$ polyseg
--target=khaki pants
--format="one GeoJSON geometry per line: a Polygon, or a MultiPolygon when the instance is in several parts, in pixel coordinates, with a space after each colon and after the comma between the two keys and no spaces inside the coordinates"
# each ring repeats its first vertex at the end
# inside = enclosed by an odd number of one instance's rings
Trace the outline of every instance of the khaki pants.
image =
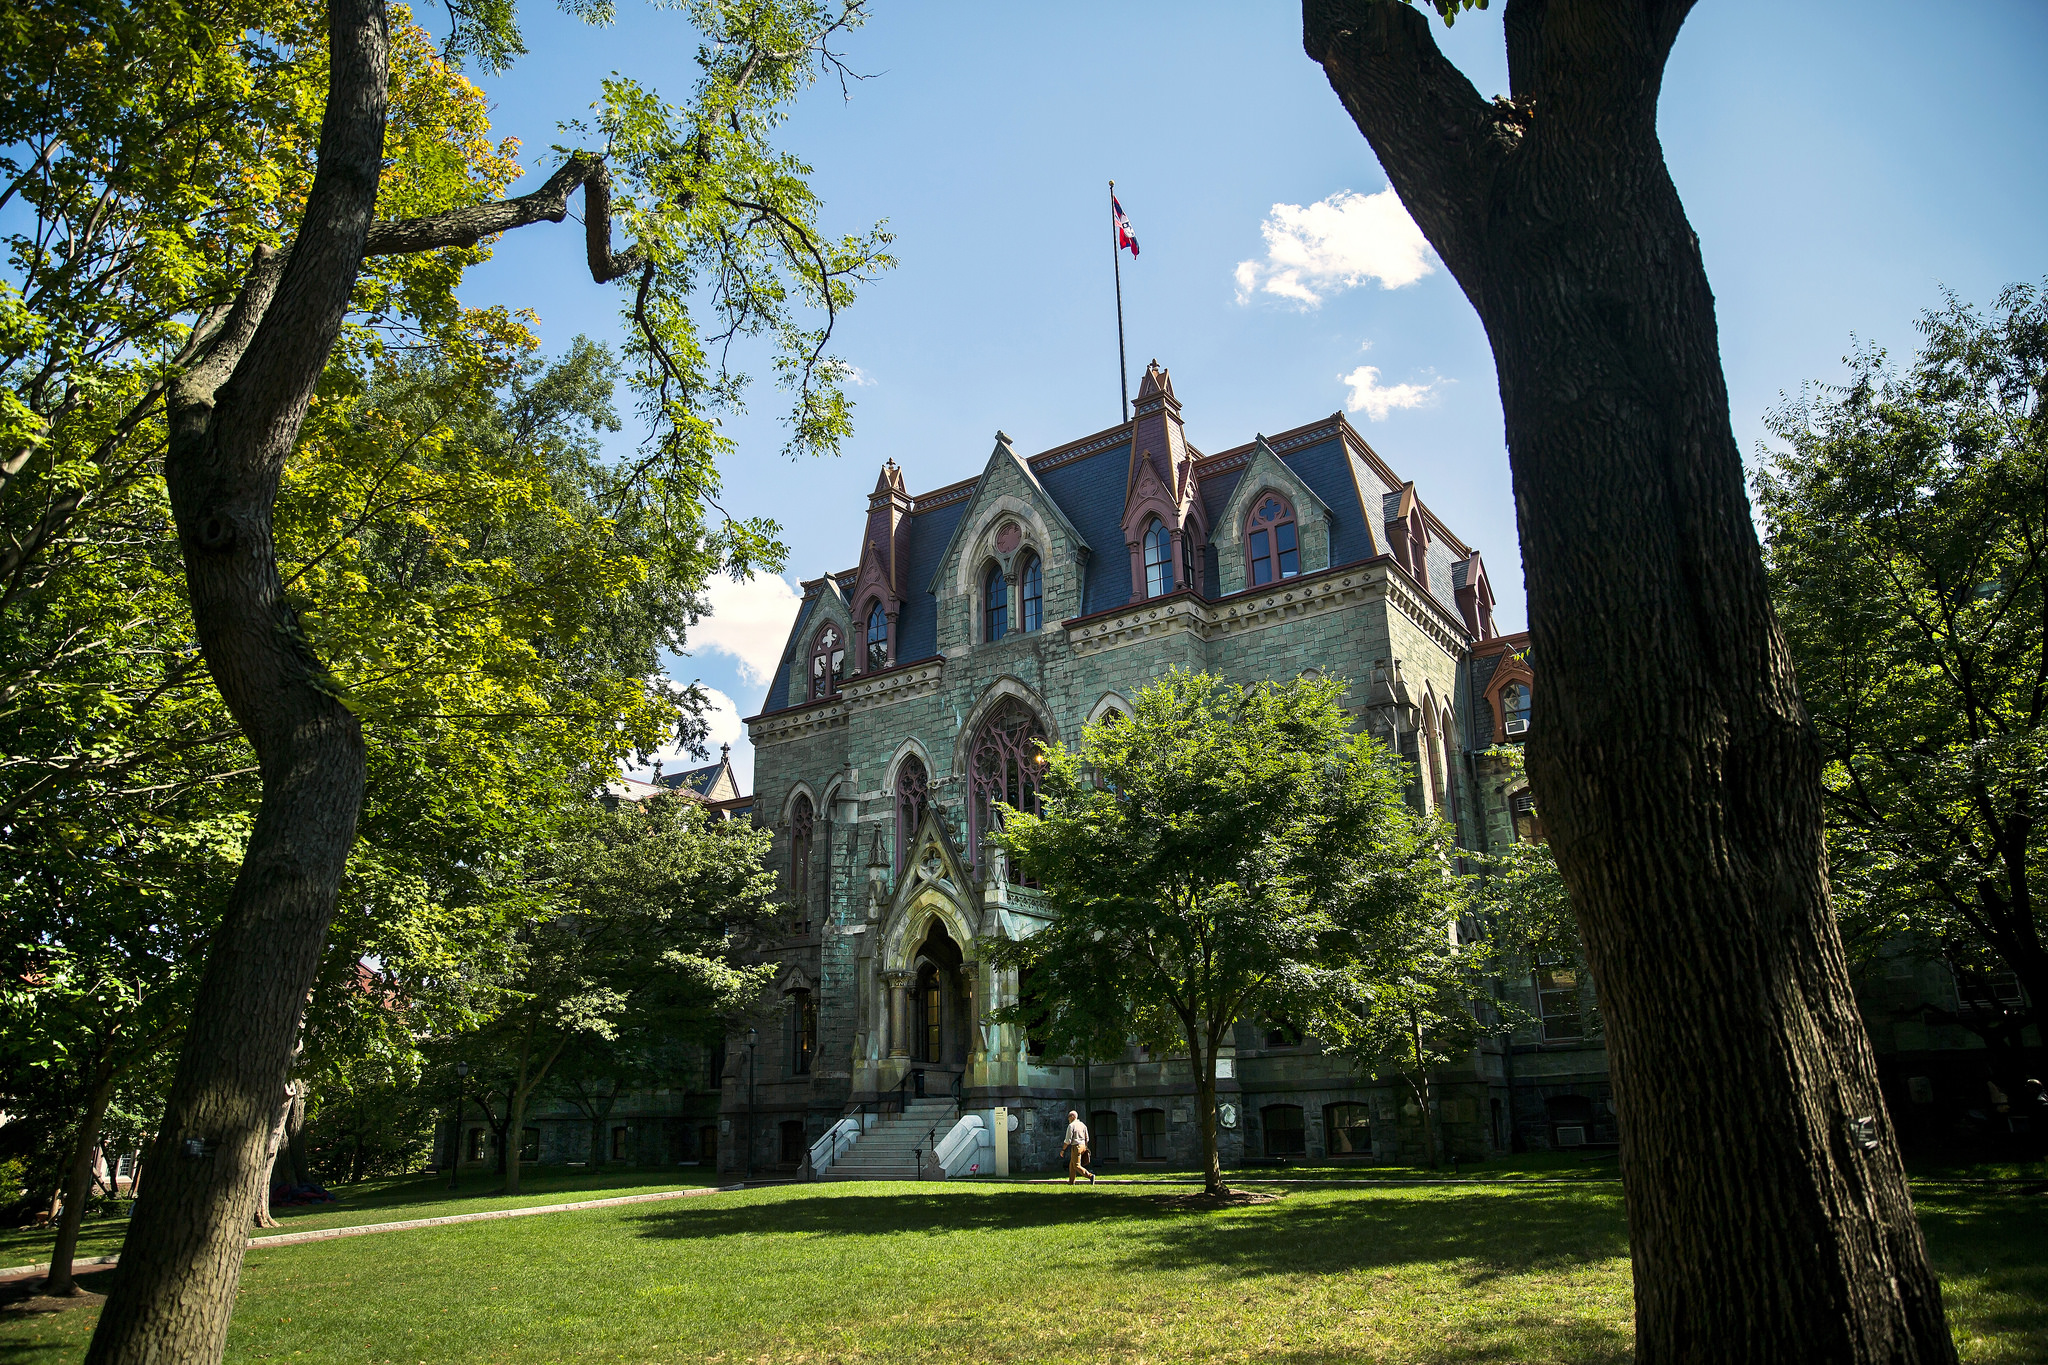
{"type": "Polygon", "coordinates": [[[1070,1184],[1078,1177],[1083,1175],[1093,1178],[1085,1163],[1088,1149],[1082,1144],[1069,1144],[1068,1149],[1068,1165],[1070,1184]]]}

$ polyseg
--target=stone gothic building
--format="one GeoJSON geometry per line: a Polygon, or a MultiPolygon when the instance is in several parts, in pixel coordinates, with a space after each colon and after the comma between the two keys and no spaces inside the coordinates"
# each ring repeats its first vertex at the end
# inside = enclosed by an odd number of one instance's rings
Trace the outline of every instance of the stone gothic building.
{"type": "MultiPolygon", "coordinates": [[[[1349,707],[1415,765],[1411,800],[1455,821],[1461,845],[1478,850],[1541,835],[1524,789],[1485,751],[1528,730],[1533,680],[1525,637],[1497,635],[1485,562],[1339,413],[1209,455],[1190,444],[1169,373],[1153,363],[1127,423],[1026,458],[1002,434],[977,479],[914,495],[891,460],[870,495],[855,567],[810,580],[761,712],[747,722],[757,754],[754,818],[772,826],[788,907],[781,937],[764,951],[779,967],[772,1012],[728,1046],[721,1101],[721,1166],[789,1169],[849,1105],[910,1085],[1020,1117],[1011,1148],[1024,1170],[1052,1164],[1069,1107],[1089,1114],[1103,1162],[1192,1161],[1200,1150],[1190,1077],[1182,1060],[1133,1050],[1115,1064],[1064,1065],[985,1013],[1015,997],[1016,979],[981,960],[985,941],[1029,934],[1054,913],[1038,894],[1007,881],[987,840],[992,804],[1034,801],[1033,740],[1067,740],[1175,664],[1245,682],[1318,672],[1350,680],[1349,707]]],[[[1421,1120],[1410,1098],[1281,1028],[1245,1020],[1221,1066],[1224,1157],[1421,1156],[1421,1120]]],[[[1545,1026],[1444,1079],[1441,1125],[1459,1154],[1614,1140],[1590,987],[1563,964],[1525,984],[1545,1026]]]]}

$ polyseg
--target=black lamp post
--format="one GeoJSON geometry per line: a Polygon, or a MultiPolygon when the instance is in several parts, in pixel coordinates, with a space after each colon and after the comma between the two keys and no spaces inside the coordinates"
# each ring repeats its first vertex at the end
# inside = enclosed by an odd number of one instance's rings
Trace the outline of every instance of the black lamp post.
{"type": "Polygon", "coordinates": [[[459,1169],[461,1158],[462,1118],[464,1098],[463,1083],[469,1071],[469,1065],[465,1062],[458,1062],[454,1067],[457,1080],[454,1125],[451,1133],[450,1152],[450,1178],[448,1187],[452,1192],[459,1187],[459,1169]]]}
{"type": "Polygon", "coordinates": [[[749,1099],[745,1138],[746,1150],[745,1178],[751,1181],[754,1165],[754,1130],[756,1099],[756,1066],[755,1055],[759,1031],[750,1027],[746,1036],[747,1062],[749,1081],[748,1093],[749,1099]]]}

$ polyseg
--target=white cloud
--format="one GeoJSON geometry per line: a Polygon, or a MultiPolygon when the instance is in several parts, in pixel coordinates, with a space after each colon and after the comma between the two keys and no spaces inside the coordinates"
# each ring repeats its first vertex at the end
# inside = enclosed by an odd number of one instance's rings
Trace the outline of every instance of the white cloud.
{"type": "Polygon", "coordinates": [[[1339,376],[1340,381],[1351,389],[1345,405],[1350,412],[1365,411],[1372,421],[1383,421],[1392,410],[1416,408],[1434,400],[1435,392],[1443,381],[1439,380],[1420,385],[1408,383],[1382,386],[1378,367],[1360,366],[1348,374],[1339,376]]]}
{"type": "Polygon", "coordinates": [[[825,367],[838,374],[845,382],[858,387],[872,387],[878,382],[857,366],[842,360],[833,359],[825,362],[825,367]]]}
{"type": "MultiPolygon", "coordinates": [[[[742,722],[742,712],[733,698],[715,688],[705,686],[704,690],[711,704],[705,715],[708,731],[705,742],[710,754],[710,761],[717,761],[720,744],[732,745],[730,757],[740,789],[744,793],[752,791],[753,751],[742,722]]],[[[651,778],[655,761],[659,760],[663,772],[672,774],[702,764],[705,760],[693,758],[678,744],[672,744],[655,752],[647,764],[627,769],[631,775],[645,780],[651,778]]]]}
{"type": "Polygon", "coordinates": [[[1245,304],[1256,291],[1295,301],[1303,308],[1313,308],[1332,295],[1376,279],[1384,289],[1402,288],[1434,272],[1435,267],[1429,245],[1391,187],[1369,196],[1346,190],[1311,205],[1275,204],[1261,229],[1267,248],[1266,259],[1241,261],[1234,273],[1238,301],[1245,304]]]}
{"type": "Polygon", "coordinates": [[[706,592],[710,611],[690,632],[691,648],[725,655],[736,662],[742,681],[754,686],[764,686],[774,671],[801,602],[797,592],[779,575],[762,573],[740,583],[721,576],[714,579],[706,592]]]}

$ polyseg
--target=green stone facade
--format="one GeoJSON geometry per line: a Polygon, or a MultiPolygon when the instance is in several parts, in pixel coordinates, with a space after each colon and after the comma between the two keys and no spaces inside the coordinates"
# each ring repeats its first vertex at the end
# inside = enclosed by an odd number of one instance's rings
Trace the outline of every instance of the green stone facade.
{"type": "MultiPolygon", "coordinates": [[[[1010,883],[992,846],[976,847],[970,772],[992,721],[1022,718],[1059,741],[1176,665],[1246,682],[1319,673],[1349,680],[1351,710],[1417,765],[1412,799],[1455,820],[1463,846],[1486,849],[1514,836],[1516,783],[1485,752],[1500,731],[1500,688],[1529,674],[1524,638],[1495,635],[1483,564],[1339,414],[1211,456],[1187,444],[1169,377],[1154,365],[1128,423],[1026,460],[1000,435],[979,478],[913,497],[892,463],[872,495],[857,567],[810,580],[764,709],[747,723],[756,749],[755,818],[772,825],[789,907],[784,935],[763,952],[780,967],[771,1009],[728,1046],[721,1114],[723,1168],[785,1166],[853,1105],[907,1084],[960,1095],[968,1112],[1004,1106],[1021,1120],[1010,1141],[1014,1166],[1051,1166],[1069,1107],[1090,1115],[1111,1168],[1145,1159],[1187,1164],[1200,1154],[1191,1080],[1182,1060],[1132,1051],[1114,1065],[1068,1066],[1032,1054],[1018,1030],[983,1018],[1017,994],[1015,977],[979,960],[981,943],[1030,933],[1052,913],[1037,893],[1010,883]],[[1274,506],[1292,515],[1295,556],[1253,583],[1263,546],[1247,545],[1247,519],[1274,506]],[[921,815],[898,796],[903,778],[921,768],[929,795],[921,815]],[[1042,586],[1041,624],[1024,631],[1032,562],[1042,586]],[[990,603],[1001,604],[1009,630],[991,641],[990,603]]],[[[1292,1148],[1312,1160],[1365,1141],[1379,1157],[1421,1156],[1421,1117],[1404,1093],[1250,1020],[1219,1064],[1225,1161],[1292,1148]]],[[[1442,1083],[1442,1125],[1452,1151],[1469,1156],[1558,1141],[1555,1099],[1568,1096],[1565,1142],[1611,1140],[1603,1049],[1593,1040],[1528,1038],[1478,1055],[1442,1083]]]]}

